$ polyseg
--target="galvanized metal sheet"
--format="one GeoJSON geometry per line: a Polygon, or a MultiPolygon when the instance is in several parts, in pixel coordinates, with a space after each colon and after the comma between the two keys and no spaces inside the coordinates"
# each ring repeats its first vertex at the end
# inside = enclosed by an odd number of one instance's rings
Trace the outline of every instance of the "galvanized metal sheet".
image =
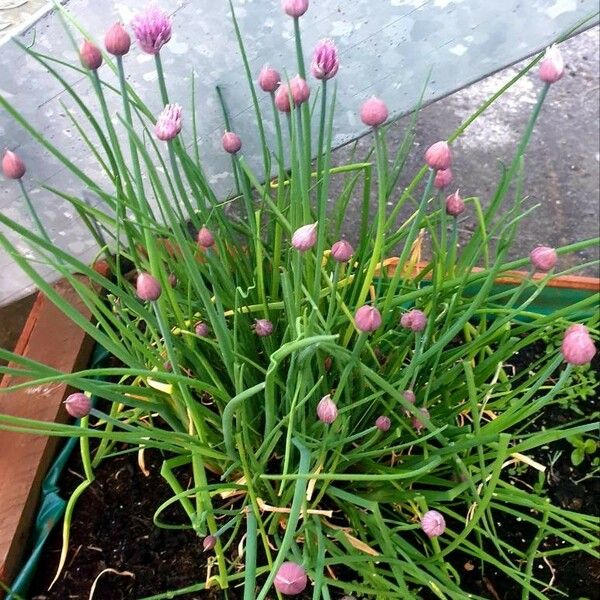
{"type": "MultiPolygon", "coordinates": [[[[424,100],[432,101],[546,46],[559,35],[597,10],[597,0],[504,0],[500,2],[476,0],[311,0],[310,9],[301,20],[307,60],[316,41],[330,36],[339,47],[342,66],[337,77],[338,97],[334,144],[339,145],[365,132],[356,112],[362,100],[373,94],[383,97],[395,117],[413,108],[431,71],[424,100]]],[[[174,15],[174,36],[161,52],[171,99],[184,106],[186,142],[190,143],[190,90],[192,69],[196,77],[199,134],[205,171],[218,194],[225,197],[231,188],[230,163],[220,146],[223,124],[214,86],[221,85],[236,130],[244,140],[244,156],[256,166],[260,161],[256,123],[226,0],[159,0],[156,4],[174,15]]],[[[93,158],[84,147],[66,115],[74,104],[40,65],[25,55],[14,43],[7,41],[0,48],[0,93],[13,102],[26,117],[81,168],[101,183],[103,179],[93,158]]],[[[97,250],[71,207],[39,187],[48,184],[80,197],[87,193],[65,168],[5,114],[0,114],[0,147],[16,150],[27,163],[26,185],[55,244],[88,261],[97,250]]],[[[292,20],[281,12],[278,0],[233,0],[254,74],[267,62],[291,76],[295,74],[292,20]]],[[[66,7],[93,37],[101,42],[105,29],[118,19],[126,23],[146,4],[135,0],[104,2],[97,0],[69,0],[66,7]]],[[[17,36],[38,50],[71,62],[78,58],[56,14],[51,11],[17,36]]],[[[125,58],[128,75],[146,102],[156,111],[161,110],[153,58],[134,48],[125,58]]],[[[26,294],[32,287],[8,254],[0,252],[0,306],[26,294]]],[[[15,182],[0,181],[0,210],[20,222],[31,224],[15,182]]],[[[65,76],[91,108],[97,105],[87,79],[65,70],[65,76]]],[[[262,97],[268,136],[274,135],[267,98],[262,97]]],[[[108,98],[118,127],[119,98],[108,98]]],[[[114,84],[113,74],[104,65],[100,71],[101,77],[114,84]]],[[[55,274],[42,266],[40,270],[50,280],[55,274]]],[[[30,252],[23,242],[17,242],[22,252],[30,252]]]]}

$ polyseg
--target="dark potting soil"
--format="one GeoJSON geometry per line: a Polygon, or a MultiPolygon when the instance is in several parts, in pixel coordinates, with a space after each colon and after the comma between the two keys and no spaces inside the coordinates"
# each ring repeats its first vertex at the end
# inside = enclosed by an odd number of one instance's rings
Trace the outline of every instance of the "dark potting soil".
{"type": "MultiPolygon", "coordinates": [[[[54,531],[47,545],[29,599],[34,600],[87,600],[96,578],[93,600],[132,600],[195,585],[206,580],[211,556],[203,552],[201,539],[191,530],[160,529],[153,522],[154,511],[172,496],[172,491],[160,475],[162,457],[158,451],[145,452],[145,464],[150,474],[145,476],[138,465],[136,453],[125,454],[102,462],[95,472],[97,478],[78,500],[74,514],[66,566],[56,584],[47,592],[56,570],[62,545],[60,528],[54,531]]],[[[531,458],[548,465],[550,456],[562,452],[546,472],[545,491],[556,505],[587,514],[600,515],[600,478],[583,479],[591,467],[589,458],[576,468],[570,462],[571,445],[564,440],[528,453],[531,458]]],[[[600,562],[583,552],[551,557],[548,561],[535,561],[533,574],[537,579],[550,582],[570,598],[600,600],[600,562]]],[[[465,594],[474,593],[492,600],[519,600],[523,591],[499,570],[487,568],[484,573],[475,559],[467,554],[455,552],[448,558],[461,576],[461,586],[465,594]]],[[[503,539],[518,549],[526,550],[537,531],[530,525],[496,511],[496,528],[503,539]]],[[[530,426],[536,429],[567,423],[575,418],[570,409],[553,405],[530,426]]],[[[66,498],[82,480],[82,468],[79,453],[74,452],[61,483],[66,498]]],[[[242,598],[241,590],[220,591],[204,589],[178,596],[184,600],[237,600],[242,598]]],[[[538,472],[529,468],[511,475],[511,484],[527,490],[538,483],[538,472]]],[[[186,517],[179,505],[174,504],[161,515],[161,520],[170,523],[186,523],[186,517]]],[[[521,352],[519,370],[532,363],[545,349],[533,347],[521,352]]],[[[586,399],[587,411],[598,410],[599,398],[586,399]]],[[[559,541],[548,537],[540,548],[547,549],[558,547],[559,541]]],[[[546,596],[552,600],[566,597],[547,590],[546,596]]],[[[424,589],[421,596],[425,600],[437,598],[424,589]]],[[[180,479],[185,488],[185,472],[180,472],[180,479]]],[[[487,549],[493,553],[493,546],[489,543],[487,549]]]]}

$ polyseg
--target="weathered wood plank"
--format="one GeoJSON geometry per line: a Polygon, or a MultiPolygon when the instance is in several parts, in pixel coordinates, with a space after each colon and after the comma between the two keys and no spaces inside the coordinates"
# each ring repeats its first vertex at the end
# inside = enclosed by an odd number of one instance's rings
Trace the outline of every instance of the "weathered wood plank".
{"type": "MultiPolygon", "coordinates": [[[[0,547],[0,580],[7,584],[13,579],[23,556],[38,500],[42,481],[57,447],[58,439],[10,432],[0,432],[0,547]]],[[[20,354],[65,372],[70,372],[87,366],[94,342],[53,305],[47,298],[40,294],[35,303],[15,349],[20,354]]],[[[67,416],[61,403],[70,390],[66,384],[56,383],[41,387],[0,394],[0,413],[39,420],[64,422],[67,416]]],[[[91,316],[68,283],[61,281],[55,285],[58,292],[86,316],[91,316]]],[[[6,375],[0,383],[1,388],[19,382],[19,377],[6,375]]]]}

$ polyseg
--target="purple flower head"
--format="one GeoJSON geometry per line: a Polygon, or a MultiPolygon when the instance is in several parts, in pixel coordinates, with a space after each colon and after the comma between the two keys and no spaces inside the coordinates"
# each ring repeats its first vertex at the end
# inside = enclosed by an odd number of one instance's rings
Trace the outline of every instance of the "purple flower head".
{"type": "Polygon", "coordinates": [[[261,89],[266,92],[271,93],[275,91],[278,87],[281,80],[279,72],[273,68],[267,65],[265,65],[261,70],[258,77],[258,83],[261,89]]]}
{"type": "Polygon", "coordinates": [[[139,45],[142,50],[149,54],[155,55],[159,53],[163,45],[167,43],[171,38],[172,30],[172,23],[170,17],[161,10],[155,7],[151,7],[144,12],[135,16],[131,23],[131,25],[139,45]]]}
{"type": "Polygon", "coordinates": [[[348,262],[352,256],[354,251],[350,243],[344,239],[334,243],[331,249],[331,255],[334,260],[341,263],[348,262]]]}
{"type": "Polygon", "coordinates": [[[311,64],[311,73],[316,79],[325,80],[333,78],[336,74],[339,68],[339,62],[337,48],[331,39],[325,39],[320,41],[314,49],[313,58],[311,64]]]}
{"type": "Polygon", "coordinates": [[[564,74],[564,61],[560,51],[557,46],[553,45],[546,50],[544,57],[540,62],[538,74],[541,80],[546,83],[551,84],[556,82],[562,78],[564,74]]]}
{"type": "Polygon", "coordinates": [[[234,154],[240,150],[242,146],[241,138],[234,132],[226,131],[222,138],[222,144],[223,148],[227,153],[234,154]]]}
{"type": "Polygon", "coordinates": [[[309,4],[309,0],[282,0],[282,8],[286,14],[292,17],[296,18],[302,16],[308,9],[309,4]]]}
{"type": "Polygon", "coordinates": [[[162,290],[161,286],[158,280],[148,273],[140,273],[137,278],[136,285],[136,293],[139,298],[144,301],[155,301],[160,297],[162,290]]]}
{"type": "Polygon", "coordinates": [[[438,537],[444,533],[446,525],[445,520],[442,514],[435,510],[430,510],[423,514],[421,521],[421,528],[429,538],[438,537]]]}
{"type": "Polygon", "coordinates": [[[80,59],[83,66],[90,70],[96,70],[102,65],[102,54],[98,47],[88,40],[84,40],[80,49],[80,59]]]}
{"type": "Polygon", "coordinates": [[[206,249],[212,248],[215,244],[215,240],[213,235],[211,231],[207,227],[203,226],[198,232],[197,237],[197,242],[200,247],[206,249]]]}
{"type": "Polygon", "coordinates": [[[543,272],[547,272],[554,268],[558,259],[556,251],[552,248],[544,246],[538,246],[531,251],[530,258],[532,265],[537,271],[543,272]]]}
{"type": "Polygon", "coordinates": [[[573,365],[578,366],[588,364],[596,354],[596,348],[592,339],[586,327],[581,324],[573,324],[566,330],[561,347],[561,351],[566,362],[573,365]]]}
{"type": "Polygon", "coordinates": [[[271,335],[273,331],[273,324],[270,320],[264,319],[257,319],[254,324],[254,329],[256,334],[260,337],[265,337],[271,335]]]}
{"type": "Polygon", "coordinates": [[[204,322],[200,321],[195,324],[195,332],[197,336],[202,337],[207,337],[210,333],[210,327],[204,322]]]}
{"type": "MultiPolygon", "coordinates": [[[[417,432],[420,432],[425,426],[424,421],[417,417],[413,417],[412,421],[412,425],[417,432]]],[[[430,417],[429,411],[423,407],[419,409],[420,414],[426,419],[429,419],[430,417]]]]}
{"type": "Polygon", "coordinates": [[[328,424],[332,424],[336,420],[338,413],[337,407],[329,394],[322,398],[319,402],[317,406],[317,415],[320,420],[324,423],[328,424]]]}
{"type": "Polygon", "coordinates": [[[11,179],[20,179],[24,176],[26,169],[24,162],[17,154],[7,149],[2,160],[2,170],[5,177],[11,179]]]}
{"type": "Polygon", "coordinates": [[[459,193],[459,189],[453,194],[447,196],[446,201],[446,213],[451,216],[456,217],[463,213],[465,209],[465,203],[459,193]]]}
{"type": "Polygon", "coordinates": [[[380,327],[382,323],[382,318],[378,309],[374,306],[364,305],[355,311],[355,324],[358,330],[364,333],[369,333],[374,331],[380,327]]]}
{"type": "Polygon", "coordinates": [[[375,127],[383,124],[387,120],[389,113],[386,104],[380,99],[374,96],[364,102],[360,110],[360,117],[363,123],[368,126],[375,127]]]}
{"type": "Polygon", "coordinates": [[[426,326],[427,322],[427,318],[425,314],[421,311],[417,309],[413,309],[402,315],[400,322],[401,326],[414,332],[419,332],[424,330],[426,326]]]}
{"type": "Polygon", "coordinates": [[[451,167],[452,163],[452,153],[449,145],[447,141],[439,141],[430,146],[425,153],[425,161],[431,169],[438,170],[445,170],[451,167]]]}
{"type": "Polygon", "coordinates": [[[82,393],[73,393],[64,401],[65,407],[69,415],[76,419],[80,419],[88,415],[91,409],[91,402],[89,397],[82,393]]]}
{"type": "Polygon", "coordinates": [[[451,168],[446,169],[437,171],[434,180],[434,187],[441,190],[451,184],[453,180],[453,173],[451,168]]]}
{"type": "Polygon", "coordinates": [[[293,234],[291,242],[292,246],[297,250],[301,252],[306,252],[314,246],[317,240],[317,227],[318,223],[314,223],[302,226],[296,230],[293,234]]]}
{"type": "Polygon", "coordinates": [[[385,432],[389,430],[391,426],[391,420],[386,416],[382,415],[377,418],[375,424],[377,428],[381,431],[385,432]]]}
{"type": "Polygon", "coordinates": [[[308,582],[306,572],[302,566],[293,562],[284,562],[278,570],[274,580],[274,586],[278,592],[287,595],[297,595],[301,593],[306,589],[308,582]]]}
{"type": "Polygon", "coordinates": [[[182,128],[181,120],[182,112],[181,106],[177,104],[167,104],[158,117],[155,126],[155,133],[158,139],[165,141],[171,141],[179,134],[182,128]]]}

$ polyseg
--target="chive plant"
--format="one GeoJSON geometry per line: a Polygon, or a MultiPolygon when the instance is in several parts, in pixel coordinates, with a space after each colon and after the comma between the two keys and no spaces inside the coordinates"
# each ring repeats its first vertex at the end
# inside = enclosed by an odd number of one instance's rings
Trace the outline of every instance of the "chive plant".
{"type": "Polygon", "coordinates": [[[300,30],[308,0],[285,0],[283,9],[294,21],[298,76],[283,77],[272,66],[251,74],[232,4],[230,8],[257,120],[264,161],[258,172],[251,168],[225,110],[223,149],[230,154],[238,192],[226,202],[216,196],[204,174],[196,127],[196,95],[188,114],[171,101],[160,52],[171,36],[172,21],[157,8],[140,14],[132,22],[138,50],[154,56],[163,111],[156,116],[126,81],[130,34],[119,23],[108,29],[105,54],[60,5],[68,36],[85,38],[78,65],[21,44],[22,50],[61,84],[78,115],[72,122],[104,173],[105,182],[96,182],[32,125],[7,98],[0,96],[0,107],[104,203],[106,210],[95,209],[81,198],[46,184],[44,191],[72,204],[98,245],[98,257],[109,266],[104,271],[84,263],[54,245],[26,192],[24,162],[9,151],[2,162],[5,175],[18,181],[36,226],[31,230],[1,213],[0,245],[54,303],[116,359],[116,366],[65,373],[1,349],[0,357],[11,362],[0,371],[20,378],[3,392],[62,381],[79,390],[66,406],[80,421],[74,424],[44,423],[0,414],[0,430],[80,438],[86,479],[71,497],[66,515],[59,573],[66,561],[71,517],[79,496],[93,481],[95,467],[116,452],[152,448],[163,454],[161,473],[174,494],[153,513],[156,527],[191,527],[215,562],[208,578],[182,590],[156,590],[155,600],[212,587],[241,589],[245,600],[301,594],[326,600],[348,594],[361,598],[418,599],[426,589],[438,598],[465,599],[453,556],[467,553],[484,569],[497,569],[522,588],[522,598],[544,598],[551,585],[535,572],[536,561],[579,550],[598,558],[595,518],[554,505],[541,490],[520,487],[507,475],[510,464],[545,471],[530,453],[545,445],[594,430],[596,416],[590,414],[550,429],[522,428],[571,390],[573,371],[592,360],[599,314],[581,322],[599,303],[593,296],[544,316],[534,313],[533,303],[560,268],[561,256],[598,244],[598,239],[579,241],[559,249],[534,249],[531,256],[508,262],[507,254],[527,213],[523,177],[530,134],[542,115],[543,101],[564,70],[558,48],[537,57],[445,140],[430,145],[420,171],[404,189],[397,185],[414,138],[414,121],[398,151],[387,145],[388,107],[378,98],[367,99],[356,111],[373,133],[373,147],[364,161],[332,167],[332,137],[340,60],[330,39],[318,44],[308,70],[300,30]],[[501,169],[496,190],[487,201],[443,190],[451,184],[452,144],[497,99],[541,60],[539,98],[510,163],[501,169]],[[72,285],[94,318],[91,323],[64,300],[37,271],[38,264],[50,265],[72,285]],[[515,547],[498,524],[499,517],[527,522],[539,531],[528,547],[515,547]],[[551,349],[516,373],[510,363],[520,351],[548,339],[563,339],[562,349],[551,349]],[[63,74],[75,71],[88,76],[97,96],[98,110],[85,104],[63,74]],[[361,205],[357,248],[337,234],[353,199],[361,205]],[[508,292],[494,289],[494,280],[508,270],[530,268],[508,292]],[[268,94],[276,130],[271,145],[262,124],[262,94],[268,94]],[[470,240],[458,247],[458,217],[475,222],[470,240]],[[167,523],[162,513],[175,502],[182,506],[185,522],[167,523]],[[433,257],[425,268],[417,264],[423,236],[430,242],[433,257]],[[123,106],[116,123],[108,112],[107,97],[117,94],[123,106]],[[34,259],[21,254],[7,228],[34,251],[34,259]],[[341,191],[333,212],[327,208],[334,178],[341,191]],[[194,486],[185,489],[176,473],[189,468],[194,486]],[[398,226],[399,210],[412,203],[415,213],[398,226]],[[102,68],[117,74],[117,88],[102,79],[102,68]],[[193,136],[184,143],[182,123],[193,136]],[[559,544],[545,547],[547,537],[559,544]]]}

